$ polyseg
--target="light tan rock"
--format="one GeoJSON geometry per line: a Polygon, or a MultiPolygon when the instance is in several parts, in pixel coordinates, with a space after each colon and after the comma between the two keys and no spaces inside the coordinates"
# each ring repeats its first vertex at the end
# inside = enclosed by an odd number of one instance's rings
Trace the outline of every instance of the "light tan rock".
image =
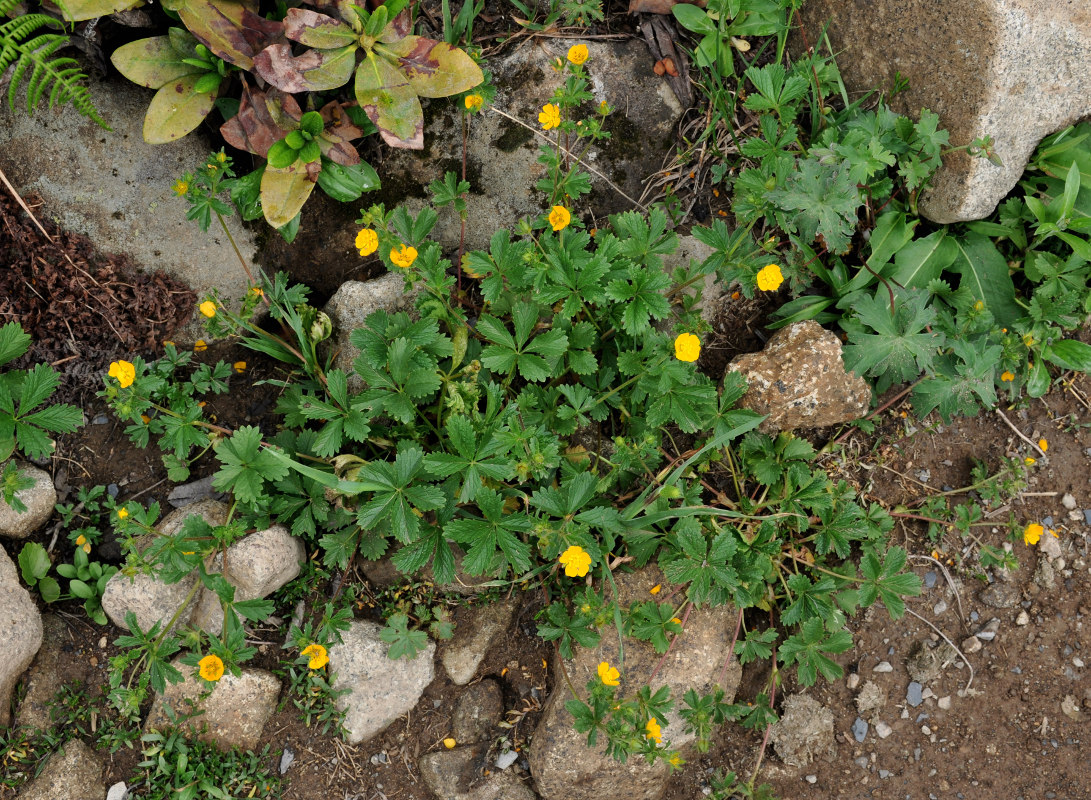
{"type": "MultiPolygon", "coordinates": [[[[24,512],[18,512],[0,497],[0,536],[16,539],[25,539],[44,525],[50,518],[57,500],[57,493],[50,474],[39,468],[29,464],[18,462],[20,475],[35,482],[32,486],[16,493],[14,497],[27,507],[24,512]]],[[[0,473],[6,464],[0,462],[0,473]]]]}
{"type": "Polygon", "coordinates": [[[71,739],[51,756],[40,775],[23,788],[19,795],[20,800],[102,800],[106,791],[102,776],[102,764],[94,751],[78,739],[71,739]]]}
{"type": "Polygon", "coordinates": [[[0,547],[0,653],[4,654],[0,662],[0,728],[6,727],[10,717],[10,697],[15,684],[21,675],[30,665],[42,644],[43,630],[41,617],[36,604],[27,589],[22,586],[15,564],[0,547]]]}
{"type": "Polygon", "coordinates": [[[456,626],[453,639],[449,642],[444,643],[441,653],[441,660],[448,674],[456,685],[462,686],[470,682],[474,677],[494,638],[503,632],[510,623],[516,609],[515,602],[502,600],[486,605],[473,608],[472,618],[466,623],[456,626]]]}

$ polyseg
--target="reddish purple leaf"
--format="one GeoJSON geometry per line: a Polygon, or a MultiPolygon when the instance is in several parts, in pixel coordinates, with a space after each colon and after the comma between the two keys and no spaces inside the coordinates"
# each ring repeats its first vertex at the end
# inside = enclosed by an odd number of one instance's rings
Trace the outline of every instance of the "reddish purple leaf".
{"type": "Polygon", "coordinates": [[[265,93],[258,89],[252,89],[244,81],[243,90],[238,113],[222,125],[220,131],[226,141],[234,147],[265,157],[273,144],[286,136],[288,132],[297,129],[302,113],[298,103],[289,95],[283,95],[274,88],[265,93]]]}
{"type": "Polygon", "coordinates": [[[354,44],[334,50],[306,50],[298,56],[293,56],[290,46],[286,44],[277,44],[266,48],[254,57],[254,71],[269,83],[285,92],[296,93],[307,91],[326,91],[345,85],[350,80],[356,65],[355,55],[358,47],[354,44]]]}
{"type": "Polygon", "coordinates": [[[245,70],[251,70],[254,54],[283,38],[283,24],[259,16],[241,3],[228,0],[187,0],[177,11],[188,30],[216,56],[245,70]]]}
{"type": "Polygon", "coordinates": [[[357,37],[351,27],[329,16],[304,9],[289,8],[284,23],[287,38],[313,48],[324,49],[334,49],[357,43],[357,37]]]}

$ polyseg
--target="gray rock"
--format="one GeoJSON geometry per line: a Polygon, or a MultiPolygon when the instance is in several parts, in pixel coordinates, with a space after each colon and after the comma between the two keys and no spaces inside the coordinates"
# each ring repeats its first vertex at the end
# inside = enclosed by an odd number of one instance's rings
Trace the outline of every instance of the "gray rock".
{"type": "Polygon", "coordinates": [[[329,343],[336,355],[334,366],[350,375],[349,386],[352,391],[361,391],[363,383],[353,371],[353,363],[359,355],[359,351],[350,341],[351,332],[357,328],[362,328],[368,316],[379,309],[393,312],[409,309],[413,298],[404,291],[405,280],[401,274],[390,272],[380,277],[369,281],[349,281],[342,284],[331,298],[323,310],[329,316],[335,331],[329,343]]]}
{"type": "MultiPolygon", "coordinates": [[[[186,217],[187,203],[171,190],[182,173],[198,168],[208,158],[208,144],[197,132],[174,144],[147,145],[142,138],[143,119],[154,92],[120,79],[103,82],[92,80],[90,88],[95,103],[113,131],[106,131],[67,108],[41,109],[33,115],[9,114],[0,128],[0,165],[19,191],[41,194],[45,205],[40,211],[67,229],[88,235],[93,242],[108,243],[112,250],[130,255],[140,267],[165,270],[201,294],[216,286],[225,300],[241,297],[248,287],[246,276],[227,237],[215,225],[206,233],[186,217]]],[[[233,214],[225,219],[244,257],[253,264],[254,238],[233,214]]]]}
{"type": "Polygon", "coordinates": [[[1058,559],[1063,555],[1059,538],[1050,531],[1052,530],[1048,528],[1042,536],[1038,544],[1038,548],[1041,554],[1051,559],[1058,559]]]}
{"type": "Polygon", "coordinates": [[[125,782],[117,782],[110,787],[106,796],[106,800],[128,800],[130,793],[125,782]]]}
{"type": "MultiPolygon", "coordinates": [[[[34,485],[16,493],[15,497],[27,507],[25,512],[17,512],[0,497],[0,536],[16,539],[25,539],[36,531],[49,520],[57,500],[57,493],[51,476],[47,472],[32,465],[19,462],[18,467],[21,476],[34,481],[34,485]]],[[[6,463],[0,463],[0,473],[6,465],[6,463]]]]}
{"type": "Polygon", "coordinates": [[[884,707],[886,702],[886,693],[878,685],[871,681],[866,681],[859,691],[855,701],[858,713],[863,716],[872,716],[884,707]]]}
{"type": "Polygon", "coordinates": [[[20,800],[102,800],[106,792],[102,774],[102,764],[94,751],[78,739],[71,739],[51,756],[39,776],[24,787],[19,795],[20,800]]]}
{"type": "MultiPolygon", "coordinates": [[[[552,59],[563,58],[572,40],[548,40],[516,49],[489,63],[498,91],[492,107],[470,118],[466,170],[471,179],[466,237],[467,249],[486,249],[495,230],[514,227],[520,218],[541,215],[549,198],[534,185],[545,175],[545,167],[537,161],[540,144],[557,141],[552,131],[540,136],[539,112],[561,82],[561,75],[552,68],[552,59]],[[500,114],[498,110],[523,122],[523,126],[500,114]]],[[[585,167],[591,179],[593,199],[597,217],[634,208],[642,192],[644,178],[661,170],[664,157],[674,149],[674,126],[683,110],[669,86],[649,69],[649,52],[644,42],[633,40],[622,42],[586,42],[591,56],[585,66],[593,97],[590,108],[604,100],[617,110],[603,124],[612,137],[588,150],[583,162],[612,181],[629,197],[622,196],[601,177],[585,167]]],[[[462,113],[445,105],[426,115],[425,151],[390,151],[383,165],[384,187],[398,187],[383,194],[388,206],[403,202],[414,214],[424,204],[422,187],[460,164],[451,158],[462,151],[462,113]]],[[[450,206],[442,210],[432,237],[449,248],[458,248],[461,227],[458,214],[450,206]]],[[[573,216],[582,216],[586,205],[578,201],[572,209],[573,216]]]]}
{"type": "MultiPolygon", "coordinates": [[[[585,736],[574,731],[572,717],[563,704],[571,697],[563,682],[555,687],[545,706],[527,758],[539,793],[545,800],[600,800],[607,797],[631,800],[656,800],[663,792],[669,768],[662,760],[649,766],[644,759],[630,758],[624,765],[607,756],[602,738],[594,749],[588,747],[585,736]]],[[[676,701],[690,688],[701,694],[713,689],[728,658],[730,667],[722,685],[728,703],[733,699],[742,672],[730,651],[737,611],[729,605],[710,609],[704,608],[691,613],[680,646],[672,649],[655,678],[653,689],[667,685],[676,701]]],[[[601,630],[602,640],[596,648],[577,648],[574,659],[565,662],[555,661],[553,674],[567,673],[572,685],[581,689],[596,675],[599,662],[606,661],[622,670],[621,692],[628,693],[647,683],[661,658],[648,643],[626,640],[624,664],[619,664],[617,633],[609,626],[601,630]]],[[[649,566],[637,572],[617,575],[616,581],[623,606],[647,599],[650,587],[667,583],[657,567],[649,566]]],[[[681,751],[684,757],[692,749],[693,735],[685,733],[676,709],[667,715],[668,724],[662,727],[663,743],[681,751]]]]}
{"type": "Polygon", "coordinates": [[[939,113],[941,125],[949,130],[951,145],[963,145],[987,134],[992,136],[1003,167],[959,152],[948,154],[919,207],[923,215],[942,223],[986,218],[1019,179],[1040,138],[1091,113],[1091,75],[1085,67],[1091,58],[1091,17],[1084,3],[1055,3],[1050,0],[977,0],[961,3],[937,3],[924,0],[877,0],[867,4],[867,14],[852,0],[813,0],[802,10],[802,26],[809,31],[820,31],[827,21],[832,50],[840,54],[838,65],[850,92],[893,86],[896,72],[908,80],[909,88],[890,100],[895,110],[916,115],[924,107],[939,113]]]}
{"type": "Polygon", "coordinates": [[[1022,597],[1021,591],[1018,585],[1004,580],[998,580],[988,586],[978,593],[978,599],[984,604],[993,608],[1009,608],[1018,604],[1022,597]]]}
{"type": "Polygon", "coordinates": [[[907,689],[906,701],[910,707],[918,707],[923,701],[923,687],[919,682],[911,681],[907,689]]]}
{"type": "Polygon", "coordinates": [[[336,706],[345,713],[344,726],[349,744],[358,744],[375,736],[396,719],[411,710],[434,677],[435,644],[431,641],[425,650],[414,659],[391,660],[388,656],[389,646],[380,639],[381,626],[367,622],[355,621],[343,636],[343,641],[329,649],[330,671],[337,675],[332,687],[335,691],[345,689],[349,692],[337,698],[336,706]]]}
{"type": "Polygon", "coordinates": [[[499,771],[482,778],[483,760],[487,747],[459,747],[449,751],[437,751],[422,755],[417,762],[424,782],[438,800],[535,800],[535,794],[511,772],[499,771]]]}
{"type": "Polygon", "coordinates": [[[201,500],[214,499],[217,494],[212,485],[214,475],[209,475],[207,477],[177,486],[171,491],[167,498],[167,502],[174,508],[181,508],[201,500]]]}
{"type": "Polygon", "coordinates": [[[1055,588],[1056,584],[1056,571],[1047,557],[1039,556],[1037,566],[1033,578],[1034,583],[1041,589],[1048,590],[1055,588]]]}
{"type": "MultiPolygon", "coordinates": [[[[115,625],[127,629],[124,618],[129,611],[133,612],[142,630],[147,630],[158,621],[167,624],[181,608],[175,627],[186,624],[192,616],[196,603],[191,601],[186,608],[182,607],[198,579],[193,574],[175,584],[166,584],[153,575],[140,574],[126,575],[123,568],[108,581],[102,599],[103,610],[115,625]]],[[[227,521],[228,506],[213,500],[202,500],[172,512],[160,522],[156,529],[162,534],[169,536],[175,535],[189,516],[198,514],[214,527],[227,521]]]]}
{"type": "Polygon", "coordinates": [[[1070,493],[1065,493],[1062,498],[1062,505],[1069,510],[1075,510],[1077,507],[1077,501],[1074,495],[1070,493]]]}
{"type": "Polygon", "coordinates": [[[236,677],[227,672],[212,685],[211,692],[205,696],[207,684],[198,677],[196,668],[183,665],[178,659],[172,665],[183,673],[185,680],[177,684],[168,684],[163,694],[157,694],[145,723],[145,732],[171,725],[166,712],[167,707],[180,716],[189,714],[194,706],[203,713],[182,723],[202,740],[226,749],[233,746],[245,749],[255,749],[260,741],[263,728],[275,711],[281,687],[279,679],[267,671],[255,669],[242,669],[240,676],[236,677]]]}
{"type": "Polygon", "coordinates": [[[879,739],[883,739],[887,738],[893,733],[891,726],[881,720],[875,722],[875,732],[879,739]]]}
{"type": "MultiPolygon", "coordinates": [[[[693,262],[700,264],[714,253],[712,248],[691,234],[678,236],[678,246],[674,253],[663,255],[663,269],[669,274],[679,267],[687,267],[693,262]]],[[[705,320],[711,322],[717,318],[719,308],[725,300],[726,287],[716,281],[715,273],[706,276],[701,289],[701,297],[696,306],[705,320]]],[[[686,287],[685,294],[692,296],[696,294],[696,287],[686,287]]]]}
{"type": "Polygon", "coordinates": [[[71,657],[71,635],[65,622],[55,614],[47,613],[41,616],[42,632],[42,645],[32,663],[25,680],[25,695],[16,712],[15,724],[20,727],[45,731],[52,729],[54,724],[50,714],[56,692],[61,689],[65,681],[65,664],[71,657]]]}
{"type": "MultiPolygon", "coordinates": [[[[789,696],[784,702],[780,720],[771,728],[770,739],[778,756],[790,767],[802,767],[819,758],[826,760],[832,759],[835,753],[834,734],[834,720],[832,712],[806,693],[799,693],[789,696]]],[[[853,728],[855,734],[858,725],[862,724],[865,734],[868,724],[859,718],[853,728]]],[[[863,741],[858,736],[856,741],[863,741]]]]}
{"type": "Polygon", "coordinates": [[[738,372],[746,378],[749,388],[739,404],[767,416],[759,428],[767,433],[803,427],[822,427],[850,421],[865,415],[870,408],[871,390],[865,380],[845,370],[840,339],[812,320],[790,324],[773,335],[762,351],[735,357],[727,370],[738,372]]]}
{"type": "MultiPolygon", "coordinates": [[[[298,576],[301,564],[307,557],[301,541],[290,534],[286,527],[275,525],[269,529],[248,535],[228,548],[226,579],[236,588],[235,601],[242,601],[264,598],[298,576]]],[[[223,607],[218,595],[204,587],[190,621],[192,625],[217,635],[223,631],[223,607]]],[[[209,572],[222,572],[223,559],[219,556],[209,572]]]]}
{"type": "Polygon", "coordinates": [[[486,679],[467,688],[458,699],[452,718],[452,735],[459,744],[472,744],[485,741],[500,720],[503,712],[503,697],[500,685],[494,679],[486,679]]]}
{"type": "Polygon", "coordinates": [[[454,638],[444,646],[441,652],[441,660],[448,674],[456,685],[465,685],[471,681],[485,656],[494,638],[506,630],[516,610],[516,604],[510,600],[501,600],[494,603],[474,608],[471,624],[464,624],[456,626],[454,638]]]}
{"type": "Polygon", "coordinates": [[[878,673],[888,673],[893,671],[893,666],[887,661],[881,661],[873,667],[873,672],[878,673]]]}
{"type": "Polygon", "coordinates": [[[294,752],[289,748],[285,747],[281,755],[278,767],[279,774],[284,775],[288,770],[296,758],[294,752]]]}
{"type": "Polygon", "coordinates": [[[10,699],[12,690],[19,677],[31,664],[42,643],[43,635],[42,620],[36,604],[27,589],[21,585],[16,565],[0,547],[0,653],[4,654],[0,662],[0,728],[6,727],[10,717],[10,699]]]}
{"type": "Polygon", "coordinates": [[[863,742],[867,735],[869,728],[868,722],[858,717],[854,722],[852,726],[852,732],[854,739],[858,742],[863,742]]]}
{"type": "Polygon", "coordinates": [[[963,640],[960,645],[962,652],[966,654],[971,654],[980,651],[984,645],[981,640],[974,636],[970,636],[963,640]]]}

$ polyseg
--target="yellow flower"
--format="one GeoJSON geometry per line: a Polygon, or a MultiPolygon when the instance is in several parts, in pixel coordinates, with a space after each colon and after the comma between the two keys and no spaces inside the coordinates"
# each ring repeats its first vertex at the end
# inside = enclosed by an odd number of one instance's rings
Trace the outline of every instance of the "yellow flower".
{"type": "Polygon", "coordinates": [[[669,764],[675,768],[679,768],[685,763],[679,753],[674,753],[668,760],[669,764]]]}
{"type": "Polygon", "coordinates": [[[202,352],[207,350],[207,344],[204,340],[200,339],[194,343],[193,348],[195,352],[202,352]]]}
{"type": "Polygon", "coordinates": [[[1025,465],[1032,466],[1036,463],[1036,459],[1028,456],[1024,460],[1025,465]]]}
{"type": "Polygon", "coordinates": [[[443,738],[443,745],[448,749],[453,749],[457,743],[455,739],[451,737],[443,738]]]}
{"type": "Polygon", "coordinates": [[[569,225],[571,221],[571,216],[568,210],[564,206],[556,205],[552,209],[549,215],[548,220],[554,231],[559,232],[569,225]]]}
{"type": "Polygon", "coordinates": [[[618,670],[612,667],[605,660],[598,665],[597,671],[599,678],[605,686],[618,686],[620,674],[618,670]]]}
{"type": "Polygon", "coordinates": [[[378,247],[378,237],[376,232],[371,229],[365,228],[357,233],[355,240],[355,245],[359,252],[360,256],[365,257],[374,253],[378,247]]]}
{"type": "Polygon", "coordinates": [[[1043,452],[1047,451],[1049,446],[1048,441],[1044,438],[1040,438],[1038,442],[1038,446],[1043,452]]]}
{"type": "Polygon", "coordinates": [[[125,519],[130,515],[126,508],[123,507],[118,509],[117,514],[118,520],[123,520],[125,519]]]}
{"type": "Polygon", "coordinates": [[[253,295],[258,297],[263,296],[264,292],[261,288],[256,286],[252,286],[249,290],[249,294],[253,295]]]}
{"type": "Polygon", "coordinates": [[[109,376],[117,379],[121,388],[127,388],[135,381],[135,367],[131,362],[120,360],[110,364],[108,372],[109,376]]]}
{"type": "Polygon", "coordinates": [[[1010,382],[1014,380],[1015,376],[1012,372],[1008,371],[1004,371],[1000,377],[1002,382],[1010,382]]]}
{"type": "Polygon", "coordinates": [[[646,725],[646,738],[653,740],[660,745],[662,744],[662,735],[661,728],[657,720],[654,717],[649,719],[646,725]]]}
{"type": "Polygon", "coordinates": [[[609,114],[611,110],[607,102],[604,100],[600,102],[598,109],[600,114],[605,116],[609,114]]]}
{"type": "Polygon", "coordinates": [[[565,550],[559,557],[559,562],[565,569],[566,576],[571,577],[583,577],[587,575],[592,560],[590,555],[577,545],[572,545],[565,550]]]}
{"type": "Polygon", "coordinates": [[[219,680],[224,673],[224,665],[221,659],[212,653],[202,658],[198,663],[200,677],[207,681],[214,682],[219,680]]]}
{"type": "Polygon", "coordinates": [[[225,152],[221,151],[215,155],[216,161],[223,165],[226,161],[227,156],[225,152]]]}
{"type": "Polygon", "coordinates": [[[210,300],[206,300],[199,305],[199,312],[208,318],[213,318],[217,312],[216,304],[210,300]]]}
{"type": "Polygon", "coordinates": [[[312,643],[301,651],[302,656],[309,657],[308,667],[312,670],[320,669],[328,664],[329,660],[326,648],[320,644],[312,643]]]}
{"type": "Polygon", "coordinates": [[[673,618],[669,621],[677,624],[681,627],[682,623],[680,619],[676,617],[671,617],[673,618]]]}
{"type": "Polygon", "coordinates": [[[247,366],[247,362],[243,361],[238,361],[233,364],[233,368],[235,372],[241,374],[246,370],[247,366]]]}
{"type": "Polygon", "coordinates": [[[172,189],[177,196],[183,196],[187,194],[189,190],[189,185],[187,181],[179,179],[173,186],[172,189]]]}
{"type": "Polygon", "coordinates": [[[86,553],[84,554],[90,554],[91,550],[91,546],[90,543],[85,543],[82,547],[81,549],[86,553]]]}
{"type": "Polygon", "coordinates": [[[411,266],[417,257],[417,250],[410,246],[402,245],[398,248],[393,248],[390,252],[390,260],[397,266],[403,268],[407,268],[411,266]]]}
{"type": "Polygon", "coordinates": [[[1043,526],[1037,523],[1032,523],[1027,525],[1023,532],[1024,543],[1028,546],[1036,545],[1044,532],[1043,526]]]}
{"type": "Polygon", "coordinates": [[[1035,343],[1034,337],[1030,333],[1023,335],[1022,339],[1025,346],[1028,348],[1032,347],[1035,343]]]}
{"type": "Polygon", "coordinates": [[[974,310],[979,311],[985,310],[984,309],[984,305],[983,301],[978,300],[974,305],[974,310]]]}
{"type": "Polygon", "coordinates": [[[589,52],[587,46],[583,44],[578,44],[569,48],[566,59],[575,65],[581,65],[587,61],[589,57],[589,52]]]}
{"type": "Polygon", "coordinates": [[[464,104],[466,109],[470,111],[476,111],[481,109],[483,105],[483,97],[478,94],[469,94],[464,99],[464,104]]]}
{"type": "Polygon", "coordinates": [[[539,115],[539,121],[544,130],[550,130],[556,128],[560,125],[560,108],[556,105],[551,103],[544,105],[539,115]]]}
{"type": "Polygon", "coordinates": [[[775,264],[769,264],[762,268],[757,274],[756,279],[758,289],[762,291],[776,291],[784,281],[783,275],[779,266],[775,264]]]}
{"type": "Polygon", "coordinates": [[[657,584],[648,591],[653,595],[658,594],[661,590],[661,584],[657,584]]]}
{"type": "Polygon", "coordinates": [[[75,543],[77,546],[81,546],[87,543],[87,540],[85,536],[81,534],[77,538],[75,543]]]}
{"type": "Polygon", "coordinates": [[[694,362],[699,358],[701,347],[700,339],[695,335],[691,333],[681,333],[675,340],[675,355],[678,360],[689,362],[694,362]]]}

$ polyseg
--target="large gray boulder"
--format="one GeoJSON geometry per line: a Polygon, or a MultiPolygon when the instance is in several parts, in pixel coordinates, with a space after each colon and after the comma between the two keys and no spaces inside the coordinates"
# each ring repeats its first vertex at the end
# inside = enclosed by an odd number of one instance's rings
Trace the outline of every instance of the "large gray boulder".
{"type": "Polygon", "coordinates": [[[375,736],[395,720],[412,709],[434,677],[435,644],[431,641],[425,650],[412,659],[391,660],[388,656],[389,646],[380,639],[381,626],[369,622],[355,621],[342,636],[342,642],[329,649],[329,671],[337,676],[332,685],[334,691],[348,689],[347,693],[337,698],[336,706],[343,711],[347,742],[358,744],[375,736]]]}
{"type": "Polygon", "coordinates": [[[103,781],[101,761],[92,749],[78,739],[72,739],[64,744],[57,752],[50,756],[46,765],[38,777],[25,786],[19,794],[20,800],[102,800],[106,791],[103,781]]]}
{"type": "MultiPolygon", "coordinates": [[[[57,500],[57,493],[51,476],[47,472],[32,465],[20,462],[18,466],[21,476],[31,480],[35,483],[29,488],[16,492],[15,496],[27,509],[19,513],[0,496],[0,536],[16,539],[25,539],[45,524],[50,518],[57,500]]],[[[0,464],[1,471],[6,464],[0,464]]]]}
{"type": "MultiPolygon", "coordinates": [[[[602,640],[597,648],[577,648],[574,659],[554,664],[554,675],[565,674],[581,694],[589,680],[597,677],[597,666],[603,661],[621,668],[621,692],[627,696],[648,683],[661,659],[663,663],[651,684],[653,691],[666,684],[676,704],[662,730],[663,741],[686,755],[692,749],[693,733],[685,733],[677,709],[685,692],[692,688],[700,694],[708,693],[719,680],[725,663],[729,665],[721,685],[729,703],[733,700],[742,672],[731,651],[737,613],[733,606],[697,609],[689,617],[681,640],[664,658],[648,643],[626,638],[623,665],[618,660],[618,636],[612,625],[601,628],[602,640]]],[[[631,757],[623,764],[605,754],[605,743],[600,736],[598,747],[589,748],[584,735],[576,732],[565,703],[570,697],[567,682],[558,681],[546,704],[527,757],[539,795],[546,800],[601,800],[605,798],[624,798],[628,800],[658,800],[664,790],[670,768],[662,759],[650,766],[643,758],[631,757]]],[[[669,590],[659,568],[651,565],[637,572],[615,575],[621,604],[626,605],[653,598],[648,591],[657,584],[669,590]]]]}
{"type": "Polygon", "coordinates": [[[16,565],[0,547],[0,653],[4,654],[0,662],[0,728],[7,726],[10,718],[10,703],[11,693],[18,678],[30,665],[42,644],[43,630],[41,617],[36,605],[26,588],[21,585],[16,565]]]}
{"type": "Polygon", "coordinates": [[[964,0],[955,3],[932,0],[808,0],[801,9],[803,28],[811,46],[828,20],[828,35],[847,86],[855,96],[877,87],[890,90],[898,73],[908,80],[909,88],[890,99],[894,110],[915,116],[925,107],[939,114],[941,125],[949,130],[951,145],[965,145],[987,134],[993,137],[1003,166],[959,152],[948,155],[919,207],[923,215],[940,223],[985,218],[1017,183],[1036,145],[1045,136],[1091,114],[1091,8],[1086,3],[1045,0],[964,0]]]}
{"type": "Polygon", "coordinates": [[[441,660],[453,683],[460,686],[468,684],[474,677],[490,646],[495,638],[506,630],[517,608],[516,603],[510,600],[500,600],[494,603],[472,609],[472,618],[457,626],[452,640],[444,644],[441,653],[441,660]]]}

